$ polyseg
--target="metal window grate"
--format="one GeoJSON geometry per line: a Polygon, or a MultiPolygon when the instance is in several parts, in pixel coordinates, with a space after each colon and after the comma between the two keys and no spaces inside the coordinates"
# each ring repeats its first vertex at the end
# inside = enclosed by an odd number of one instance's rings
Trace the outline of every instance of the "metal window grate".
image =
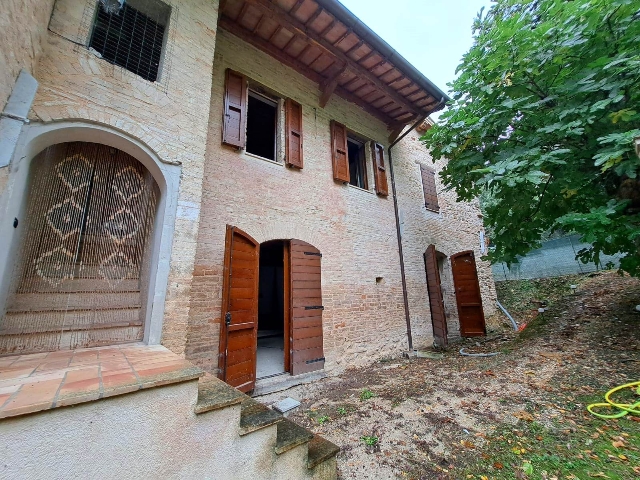
{"type": "Polygon", "coordinates": [[[149,81],[155,82],[158,78],[166,27],[168,23],[171,8],[165,4],[156,0],[140,0],[122,4],[122,7],[112,12],[100,1],[96,14],[89,46],[98,52],[105,60],[122,67],[136,74],[149,81]]]}

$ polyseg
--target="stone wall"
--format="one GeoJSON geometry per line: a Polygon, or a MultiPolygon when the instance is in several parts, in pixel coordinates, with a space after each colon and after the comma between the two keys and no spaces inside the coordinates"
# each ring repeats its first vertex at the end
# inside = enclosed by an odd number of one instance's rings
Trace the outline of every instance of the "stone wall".
{"type": "Polygon", "coordinates": [[[432,244],[436,246],[436,250],[447,257],[443,266],[441,277],[449,337],[460,337],[459,323],[449,256],[462,251],[473,250],[475,254],[485,316],[489,317],[495,313],[496,292],[490,264],[481,260],[479,232],[483,230],[482,218],[477,202],[467,203],[457,202],[455,192],[444,190],[440,177],[436,174],[436,186],[440,211],[436,213],[426,209],[423,194],[420,163],[440,172],[445,165],[445,160],[439,160],[434,164],[432,158],[419,139],[420,133],[414,131],[409,134],[392,150],[396,179],[400,216],[402,224],[404,256],[414,347],[419,349],[431,346],[433,339],[424,261],[423,255],[427,247],[432,244]]]}
{"type": "MultiPolygon", "coordinates": [[[[83,46],[88,40],[89,29],[85,19],[92,17],[96,2],[57,0],[50,23],[56,33],[46,33],[46,25],[40,27],[45,33],[42,56],[36,69],[36,78],[41,84],[30,115],[31,122],[50,122],[73,119],[111,126],[141,141],[153,150],[162,161],[181,162],[182,170],[163,329],[163,344],[177,353],[184,352],[191,282],[198,226],[211,85],[211,77],[217,25],[217,0],[172,0],[165,2],[172,6],[170,34],[163,60],[163,70],[159,82],[151,83],[122,68],[100,59],[83,46]]],[[[21,20],[20,28],[29,21],[21,20]]]]}

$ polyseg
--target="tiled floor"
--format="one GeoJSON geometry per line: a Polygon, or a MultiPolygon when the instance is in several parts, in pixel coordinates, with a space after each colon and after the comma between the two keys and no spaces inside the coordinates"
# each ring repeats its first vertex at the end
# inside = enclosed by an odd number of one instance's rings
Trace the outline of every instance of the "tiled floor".
{"type": "Polygon", "coordinates": [[[7,357],[0,357],[0,419],[90,401],[152,387],[195,379],[204,374],[201,370],[163,347],[137,344],[62,351],[7,357]]]}

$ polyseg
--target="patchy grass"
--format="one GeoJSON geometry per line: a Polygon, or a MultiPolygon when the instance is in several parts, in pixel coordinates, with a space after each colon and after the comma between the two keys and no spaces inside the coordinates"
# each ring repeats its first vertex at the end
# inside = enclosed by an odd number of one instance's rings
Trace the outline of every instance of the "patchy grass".
{"type": "Polygon", "coordinates": [[[365,401],[370,399],[374,397],[375,395],[371,390],[367,389],[363,389],[360,393],[359,397],[360,399],[360,401],[365,401]]]}

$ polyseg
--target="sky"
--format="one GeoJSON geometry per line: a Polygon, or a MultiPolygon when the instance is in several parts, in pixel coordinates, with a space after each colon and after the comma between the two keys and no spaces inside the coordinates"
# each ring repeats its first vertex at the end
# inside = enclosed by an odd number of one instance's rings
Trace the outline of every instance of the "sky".
{"type": "Polygon", "coordinates": [[[339,0],[392,47],[411,63],[444,92],[449,93],[447,83],[455,79],[455,71],[463,55],[472,45],[471,26],[477,14],[483,6],[489,8],[491,0],[339,0]]]}

